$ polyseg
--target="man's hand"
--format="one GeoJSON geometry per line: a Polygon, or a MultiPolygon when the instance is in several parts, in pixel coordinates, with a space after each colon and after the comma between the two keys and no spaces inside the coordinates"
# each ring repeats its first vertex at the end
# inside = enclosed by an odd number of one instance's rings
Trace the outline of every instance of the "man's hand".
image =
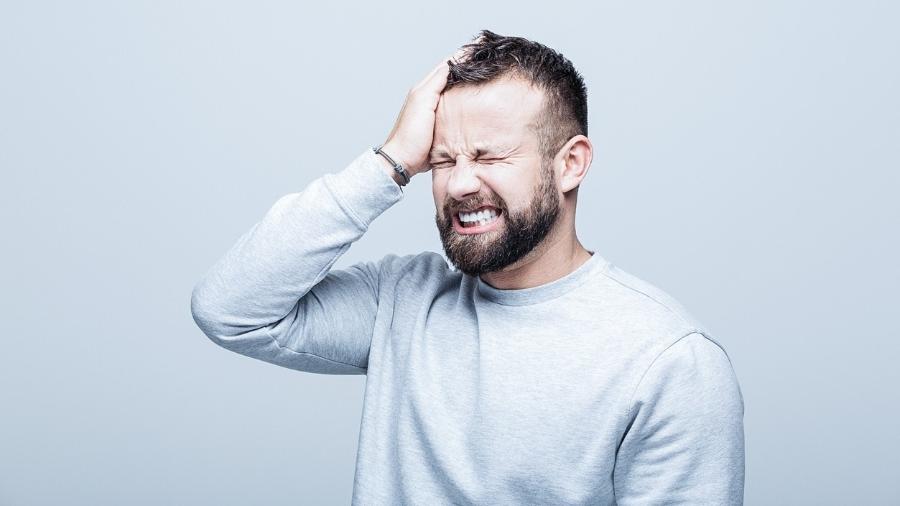
{"type": "MultiPolygon", "coordinates": [[[[410,90],[394,125],[383,147],[384,151],[407,170],[410,177],[421,172],[429,170],[428,157],[433,140],[435,113],[442,91],[446,84],[449,70],[448,60],[446,59],[436,67],[419,83],[410,90]]],[[[462,54],[458,51],[451,58],[462,54]]],[[[389,165],[385,159],[385,167],[389,165]]]]}

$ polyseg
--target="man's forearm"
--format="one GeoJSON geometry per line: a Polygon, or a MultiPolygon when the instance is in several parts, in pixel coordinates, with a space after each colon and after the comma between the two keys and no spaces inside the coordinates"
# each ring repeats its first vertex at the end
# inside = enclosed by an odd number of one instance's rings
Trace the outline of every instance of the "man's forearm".
{"type": "Polygon", "coordinates": [[[313,181],[303,191],[283,196],[250,231],[244,234],[195,287],[192,297],[192,311],[197,322],[207,335],[222,342],[240,335],[247,336],[248,331],[276,325],[317,282],[327,269],[352,243],[361,237],[371,221],[401,198],[402,192],[379,172],[383,167],[375,160],[383,158],[369,150],[357,158],[345,169],[335,174],[327,174],[313,181]]]}

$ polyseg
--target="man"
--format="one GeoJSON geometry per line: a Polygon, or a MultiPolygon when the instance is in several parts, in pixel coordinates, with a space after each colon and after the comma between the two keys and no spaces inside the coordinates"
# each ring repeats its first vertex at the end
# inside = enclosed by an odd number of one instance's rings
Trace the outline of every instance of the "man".
{"type": "Polygon", "coordinates": [[[593,156],[587,133],[586,91],[581,77],[565,57],[539,43],[485,31],[436,68],[410,92],[380,153],[367,148],[340,173],[323,175],[300,192],[283,196],[197,284],[192,295],[193,318],[208,337],[225,348],[282,366],[314,373],[367,375],[353,495],[353,504],[742,504],[744,476],[743,399],[727,354],[702,326],[665,292],[619,269],[580,243],[575,232],[576,196],[593,156]],[[363,234],[374,219],[402,198],[406,177],[431,171],[438,229],[449,263],[433,251],[404,256],[390,255],[341,270],[330,267],[363,234]]]}

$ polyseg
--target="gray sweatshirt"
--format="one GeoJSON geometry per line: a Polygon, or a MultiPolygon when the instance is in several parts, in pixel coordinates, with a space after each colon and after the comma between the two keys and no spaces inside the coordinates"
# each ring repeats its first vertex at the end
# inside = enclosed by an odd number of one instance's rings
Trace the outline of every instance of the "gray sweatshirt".
{"type": "Polygon", "coordinates": [[[353,504],[544,504],[742,504],[744,479],[743,398],[729,358],[721,344],[670,295],[611,264],[597,253],[573,272],[550,283],[528,289],[501,290],[451,268],[440,254],[428,252],[357,263],[345,269],[333,269],[334,262],[363,234],[374,219],[402,198],[403,192],[368,148],[340,172],[322,175],[301,191],[283,196],[205,275],[192,290],[191,308],[195,322],[213,342],[238,353],[303,372],[367,375],[352,499],[353,504]]]}

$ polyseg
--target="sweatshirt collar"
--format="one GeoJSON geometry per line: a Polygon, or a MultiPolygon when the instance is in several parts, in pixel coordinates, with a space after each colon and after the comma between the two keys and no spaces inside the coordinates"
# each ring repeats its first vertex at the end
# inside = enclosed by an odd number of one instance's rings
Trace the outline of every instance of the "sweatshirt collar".
{"type": "Polygon", "coordinates": [[[594,272],[607,267],[608,261],[595,252],[591,252],[591,257],[572,272],[556,280],[534,287],[519,289],[498,289],[488,284],[478,276],[475,277],[476,288],[479,295],[486,299],[499,304],[508,305],[527,305],[534,304],[558,297],[574,289],[590,278],[594,272]]]}

